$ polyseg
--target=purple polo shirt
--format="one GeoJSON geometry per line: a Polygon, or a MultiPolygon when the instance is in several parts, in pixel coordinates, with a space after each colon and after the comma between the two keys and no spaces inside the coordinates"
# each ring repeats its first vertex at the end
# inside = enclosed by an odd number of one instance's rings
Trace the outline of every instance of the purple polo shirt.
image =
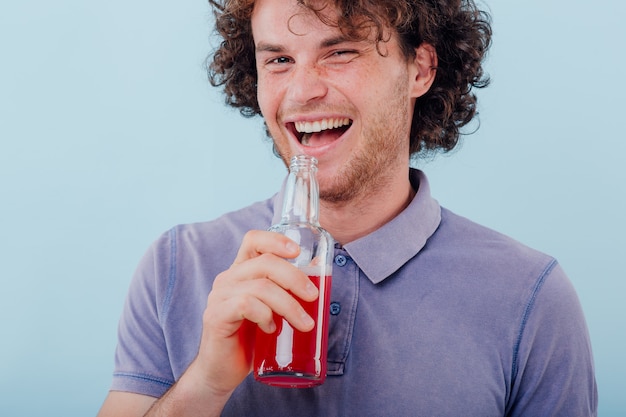
{"type": "MultiPolygon", "coordinates": [[[[422,172],[412,169],[411,182],[418,191],[410,205],[393,220],[371,234],[335,250],[328,360],[328,378],[324,385],[308,389],[288,389],[269,387],[254,381],[251,375],[238,387],[224,409],[223,416],[535,416],[596,416],[597,392],[590,341],[580,304],[569,280],[554,259],[444,209],[431,197],[428,181],[422,172]]],[[[120,323],[112,390],[128,391],[159,397],[178,379],[197,354],[206,299],[216,275],[231,265],[244,234],[251,229],[267,229],[280,214],[279,196],[223,216],[214,221],[175,227],[155,242],[143,258],[132,281],[120,323]]]]}

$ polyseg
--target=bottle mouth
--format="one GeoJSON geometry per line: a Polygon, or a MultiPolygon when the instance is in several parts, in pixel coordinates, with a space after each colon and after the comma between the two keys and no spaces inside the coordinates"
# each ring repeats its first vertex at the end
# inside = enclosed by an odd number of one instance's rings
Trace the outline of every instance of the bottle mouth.
{"type": "Polygon", "coordinates": [[[299,168],[308,168],[313,170],[317,170],[317,165],[318,161],[314,156],[304,155],[296,155],[291,158],[290,163],[290,169],[299,168]]]}

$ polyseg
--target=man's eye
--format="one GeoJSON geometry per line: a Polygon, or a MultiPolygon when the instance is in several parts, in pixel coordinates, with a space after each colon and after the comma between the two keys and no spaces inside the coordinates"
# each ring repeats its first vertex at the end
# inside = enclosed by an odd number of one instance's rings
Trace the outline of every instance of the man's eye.
{"type": "Polygon", "coordinates": [[[357,57],[358,57],[359,53],[355,50],[337,50],[327,57],[330,63],[336,63],[341,64],[350,62],[357,57]]]}
{"type": "Polygon", "coordinates": [[[339,50],[334,53],[334,55],[339,56],[344,56],[357,53],[353,50],[339,50]]]}
{"type": "Polygon", "coordinates": [[[290,62],[290,59],[286,57],[282,56],[273,59],[268,62],[271,64],[285,64],[290,62]]]}

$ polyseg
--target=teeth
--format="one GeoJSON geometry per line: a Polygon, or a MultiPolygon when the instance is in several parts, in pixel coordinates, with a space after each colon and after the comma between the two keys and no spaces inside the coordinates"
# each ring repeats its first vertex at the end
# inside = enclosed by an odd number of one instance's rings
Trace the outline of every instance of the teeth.
{"type": "Polygon", "coordinates": [[[300,133],[313,133],[318,132],[329,129],[338,128],[350,124],[350,118],[330,118],[311,122],[295,122],[295,126],[296,130],[300,133]]]}

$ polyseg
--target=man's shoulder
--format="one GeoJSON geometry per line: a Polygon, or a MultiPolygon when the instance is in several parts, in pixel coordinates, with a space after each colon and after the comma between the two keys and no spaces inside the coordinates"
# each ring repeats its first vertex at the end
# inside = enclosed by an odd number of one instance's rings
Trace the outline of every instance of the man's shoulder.
{"type": "Polygon", "coordinates": [[[442,207],[441,211],[442,215],[441,224],[457,237],[455,238],[468,243],[497,245],[496,247],[514,248],[523,251],[527,251],[529,255],[538,256],[548,256],[548,255],[530,247],[508,235],[455,213],[447,209],[442,207]]]}
{"type": "Polygon", "coordinates": [[[494,275],[507,276],[513,274],[519,277],[528,274],[528,278],[533,279],[555,266],[556,260],[551,256],[527,245],[507,235],[442,208],[442,217],[440,227],[434,237],[437,241],[439,247],[448,253],[452,253],[464,265],[480,270],[488,270],[494,275]]]}
{"type": "Polygon", "coordinates": [[[566,275],[554,257],[526,245],[502,233],[458,215],[442,208],[442,216],[440,226],[425,248],[421,271],[427,273],[433,288],[440,288],[441,282],[445,282],[446,299],[461,306],[465,306],[468,299],[474,305],[480,305],[480,315],[474,317],[479,325],[487,315],[492,323],[501,323],[502,332],[506,332],[512,319],[520,323],[531,307],[542,309],[548,305],[554,305],[554,300],[565,297],[571,299],[570,283],[566,275]],[[544,294],[540,300],[536,299],[539,292],[544,294]],[[499,316],[506,317],[502,322],[499,316]]]}
{"type": "Polygon", "coordinates": [[[243,235],[250,230],[267,230],[271,225],[274,212],[274,198],[268,198],[268,199],[256,202],[250,205],[224,214],[212,220],[200,222],[184,224],[180,224],[173,228],[176,238],[183,243],[187,243],[196,244],[200,242],[204,242],[208,243],[213,242],[217,244],[234,239],[240,240],[243,235]]]}
{"type": "Polygon", "coordinates": [[[234,256],[240,245],[243,237],[249,230],[267,230],[271,225],[274,209],[274,197],[273,197],[224,214],[214,219],[200,222],[178,224],[161,234],[152,244],[147,252],[162,262],[173,261],[174,256],[177,262],[190,262],[194,263],[200,260],[205,261],[234,256]]]}

